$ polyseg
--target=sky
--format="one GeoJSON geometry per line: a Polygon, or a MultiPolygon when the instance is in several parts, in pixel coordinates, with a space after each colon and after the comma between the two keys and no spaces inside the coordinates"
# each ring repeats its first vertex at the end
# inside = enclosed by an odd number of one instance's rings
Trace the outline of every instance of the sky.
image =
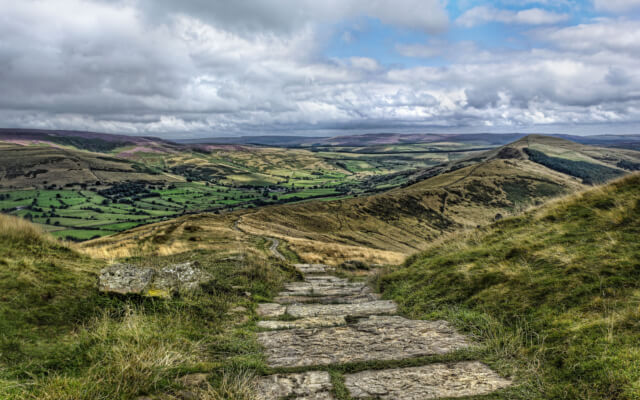
{"type": "Polygon", "coordinates": [[[273,134],[286,135],[333,135],[373,132],[500,132],[598,134],[640,134],[640,0],[321,0],[0,0],[0,127],[68,129],[177,138],[273,134]]]}

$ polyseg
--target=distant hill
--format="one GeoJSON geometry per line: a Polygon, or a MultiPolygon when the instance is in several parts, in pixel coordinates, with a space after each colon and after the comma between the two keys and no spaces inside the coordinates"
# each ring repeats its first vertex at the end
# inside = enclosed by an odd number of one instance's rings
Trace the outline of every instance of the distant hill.
{"type": "MultiPolygon", "coordinates": [[[[523,138],[528,134],[514,133],[498,134],[488,133],[466,134],[431,134],[375,133],[350,135],[313,137],[286,135],[265,135],[167,140],[148,136],[136,136],[78,131],[28,129],[14,129],[0,128],[0,141],[14,141],[49,142],[92,151],[107,152],[117,148],[132,145],[163,146],[179,148],[183,145],[212,144],[230,144],[284,147],[305,147],[320,146],[353,147],[409,144],[442,143],[446,142],[459,143],[472,143],[489,146],[501,146],[523,138]]],[[[628,148],[640,147],[640,135],[596,135],[586,136],[559,134],[546,134],[582,144],[628,148]]]]}
{"type": "Polygon", "coordinates": [[[409,259],[402,267],[383,277],[379,282],[385,296],[400,303],[405,314],[417,318],[454,320],[458,328],[476,336],[483,361],[513,375],[526,390],[508,397],[515,399],[636,399],[640,397],[638,359],[638,344],[640,340],[640,310],[638,306],[640,287],[640,174],[635,174],[609,184],[557,201],[519,216],[500,221],[481,230],[449,236],[409,259]]]}
{"type": "Polygon", "coordinates": [[[130,145],[139,145],[158,144],[171,145],[171,142],[152,137],[135,136],[111,134],[77,131],[51,130],[21,129],[4,129],[0,128],[0,141],[11,142],[48,142],[66,146],[71,146],[81,149],[99,152],[107,152],[119,147],[130,145]]]}
{"type": "Polygon", "coordinates": [[[522,134],[410,134],[388,133],[369,133],[371,134],[348,135],[329,137],[274,136],[251,136],[229,137],[218,137],[197,139],[177,140],[178,143],[193,144],[248,144],[272,146],[289,147],[332,146],[341,147],[351,147],[405,144],[436,143],[452,141],[453,142],[475,142],[487,145],[502,145],[526,136],[522,134]]]}
{"type": "Polygon", "coordinates": [[[157,170],[127,159],[63,147],[49,146],[26,146],[0,142],[0,188],[14,188],[47,187],[52,186],[61,188],[67,185],[85,185],[102,186],[125,181],[143,181],[155,183],[180,181],[180,179],[163,173],[157,170]]]}
{"type": "Polygon", "coordinates": [[[307,203],[286,207],[268,207],[243,216],[239,226],[247,231],[280,237],[292,244],[299,253],[305,255],[311,261],[318,261],[326,255],[316,252],[323,242],[325,247],[330,243],[345,249],[362,247],[393,252],[396,260],[402,259],[405,254],[416,252],[444,233],[489,222],[499,214],[503,215],[511,209],[515,209],[523,204],[573,191],[581,187],[580,183],[570,177],[560,174],[521,158],[503,158],[484,153],[483,155],[419,172],[414,178],[415,184],[373,196],[322,203],[307,203]]]}
{"type": "Polygon", "coordinates": [[[419,172],[414,177],[415,184],[373,196],[322,203],[306,203],[282,207],[268,207],[243,216],[239,226],[247,231],[280,237],[290,243],[294,249],[311,261],[320,261],[327,254],[314,254],[314,250],[332,243],[336,246],[361,247],[396,253],[398,258],[419,250],[444,233],[484,224],[532,205],[540,204],[553,197],[577,191],[589,184],[603,182],[623,175],[628,172],[618,166],[622,161],[635,166],[640,160],[640,152],[587,146],[552,137],[531,135],[505,146],[474,156],[419,172]]]}
{"type": "MultiPolygon", "coordinates": [[[[247,144],[284,147],[310,147],[314,146],[353,147],[389,145],[439,143],[474,143],[480,146],[502,146],[529,135],[519,133],[497,134],[486,133],[470,134],[411,134],[389,133],[371,133],[369,134],[347,135],[331,137],[272,136],[213,137],[209,138],[179,140],[175,142],[186,144],[247,144]]],[[[640,145],[640,135],[605,135],[587,136],[556,134],[544,135],[551,136],[583,144],[615,147],[617,146],[640,145]]]]}
{"type": "Polygon", "coordinates": [[[250,136],[228,137],[218,137],[194,139],[180,139],[176,140],[177,143],[188,144],[229,144],[252,145],[274,146],[281,147],[287,147],[310,146],[310,145],[323,143],[329,137],[314,137],[292,136],[265,135],[263,136],[250,136]]]}
{"type": "MultiPolygon", "coordinates": [[[[269,206],[236,213],[237,229],[257,235],[282,238],[303,259],[310,262],[321,261],[339,263],[352,258],[369,262],[394,263],[402,261],[407,255],[421,250],[436,239],[449,232],[481,226],[534,205],[543,203],[552,198],[584,189],[601,175],[608,179],[623,175],[626,171],[615,166],[620,162],[636,163],[640,161],[640,152],[587,146],[560,139],[541,136],[528,136],[506,146],[414,173],[411,179],[413,184],[375,195],[338,200],[306,202],[290,205],[269,206]],[[577,176],[562,171],[554,164],[532,161],[526,151],[537,151],[553,161],[564,160],[573,168],[575,161],[579,167],[574,174],[593,173],[593,176],[577,176]]],[[[108,243],[121,243],[140,236],[153,237],[154,226],[138,228],[134,233],[125,232],[103,241],[87,242],[88,247],[112,246],[108,243]]],[[[167,231],[173,231],[185,223],[182,219],[165,223],[167,231]]],[[[189,248],[193,245],[176,237],[176,248],[189,248]]],[[[210,218],[216,220],[215,216],[202,216],[203,225],[210,218]]],[[[191,219],[191,224],[198,223],[198,219],[191,219]]]]}

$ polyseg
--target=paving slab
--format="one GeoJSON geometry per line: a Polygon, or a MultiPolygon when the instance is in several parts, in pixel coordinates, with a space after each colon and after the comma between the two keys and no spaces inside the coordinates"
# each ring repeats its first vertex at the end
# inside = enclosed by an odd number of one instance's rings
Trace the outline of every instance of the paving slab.
{"type": "Polygon", "coordinates": [[[381,296],[375,293],[366,293],[344,296],[297,296],[291,295],[287,292],[281,292],[273,301],[280,304],[303,304],[307,303],[330,304],[338,304],[361,303],[379,300],[381,296]]]}
{"type": "Polygon", "coordinates": [[[434,364],[418,367],[359,372],[359,373],[345,375],[345,384],[352,398],[373,398],[385,400],[419,400],[484,395],[509,386],[512,382],[501,377],[486,366],[479,362],[463,362],[452,364],[434,364]]]}
{"type": "Polygon", "coordinates": [[[380,360],[396,360],[422,356],[442,354],[471,346],[468,339],[456,332],[450,324],[445,321],[416,321],[397,316],[373,316],[345,326],[326,328],[284,330],[258,333],[258,341],[264,346],[268,365],[272,367],[292,367],[335,364],[354,362],[380,360]]]}
{"type": "Polygon", "coordinates": [[[258,321],[257,326],[264,329],[278,330],[279,329],[293,329],[308,328],[331,327],[346,325],[347,323],[345,316],[328,316],[304,318],[292,321],[258,321]]]}
{"type": "Polygon", "coordinates": [[[294,267],[300,271],[301,273],[305,274],[324,273],[331,268],[330,266],[323,264],[294,264],[294,267]]]}
{"type": "Polygon", "coordinates": [[[309,372],[292,374],[280,374],[268,376],[259,379],[257,384],[258,400],[278,400],[282,398],[301,400],[333,400],[334,397],[331,393],[332,386],[329,374],[323,371],[313,371],[309,372]]]}
{"type": "Polygon", "coordinates": [[[342,283],[334,282],[329,283],[319,282],[294,282],[286,284],[284,293],[295,296],[346,296],[371,292],[371,289],[362,283],[352,282],[346,282],[342,283]]]}
{"type": "Polygon", "coordinates": [[[373,315],[389,315],[397,313],[397,306],[395,302],[388,300],[377,300],[375,301],[347,304],[293,304],[286,307],[286,313],[293,317],[300,318],[313,317],[331,315],[346,315],[358,317],[373,315]]]}
{"type": "Polygon", "coordinates": [[[272,303],[263,303],[259,304],[258,303],[257,314],[262,317],[271,318],[282,316],[286,313],[286,306],[280,304],[272,303]]]}
{"type": "Polygon", "coordinates": [[[316,281],[321,282],[328,282],[347,283],[350,281],[349,280],[345,278],[341,278],[336,276],[330,275],[313,275],[309,276],[305,276],[304,280],[310,282],[316,281]]]}

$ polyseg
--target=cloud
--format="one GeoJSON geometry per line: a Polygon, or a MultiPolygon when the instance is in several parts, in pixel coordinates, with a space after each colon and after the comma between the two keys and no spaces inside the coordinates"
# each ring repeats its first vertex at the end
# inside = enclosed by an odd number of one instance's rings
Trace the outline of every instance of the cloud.
{"type": "MultiPolygon", "coordinates": [[[[0,120],[4,126],[79,129],[138,134],[202,136],[246,133],[311,132],[339,129],[401,129],[494,127],[515,130],[537,124],[560,126],[564,124],[633,123],[640,119],[639,22],[625,19],[602,19],[571,27],[539,27],[529,32],[535,47],[488,49],[474,41],[447,41],[446,36],[426,35],[423,41],[395,46],[399,54],[416,59],[411,67],[387,63],[375,57],[328,58],[323,55],[327,26],[360,15],[368,15],[392,25],[429,32],[445,28],[447,18],[439,1],[402,0],[402,4],[378,1],[315,2],[300,0],[298,8],[290,2],[234,2],[199,1],[93,0],[19,1],[0,0],[4,18],[0,30],[0,120]],[[437,67],[420,65],[421,59],[439,58],[437,67]]],[[[519,20],[540,21],[529,14],[519,20]]]]}
{"type": "Polygon", "coordinates": [[[554,24],[565,21],[570,17],[566,14],[560,14],[548,11],[538,8],[534,8],[518,11],[504,10],[498,9],[488,6],[478,6],[466,11],[455,22],[462,26],[470,28],[479,25],[492,22],[496,22],[508,24],[531,25],[543,25],[554,24]]]}
{"type": "Polygon", "coordinates": [[[481,56],[492,57],[490,53],[481,51],[477,46],[475,42],[469,41],[459,41],[454,43],[441,39],[430,39],[427,43],[401,44],[396,45],[396,49],[398,53],[406,57],[421,58],[427,58],[442,57],[451,61],[458,61],[466,59],[471,55],[477,60],[481,56]]]}
{"type": "Polygon", "coordinates": [[[448,16],[443,3],[439,0],[396,0],[392,2],[383,0],[280,0],[276,2],[269,0],[183,0],[179,1],[169,0],[138,0],[146,15],[158,20],[165,19],[169,16],[177,14],[188,15],[227,30],[236,32],[245,31],[292,32],[307,24],[320,22],[331,23],[350,18],[364,16],[378,19],[383,23],[421,30],[432,33],[444,30],[448,24],[448,16]]]}
{"type": "Polygon", "coordinates": [[[376,60],[370,58],[362,57],[350,57],[351,66],[357,69],[368,71],[375,71],[381,68],[376,60]]]}
{"type": "Polygon", "coordinates": [[[640,0],[594,0],[594,6],[597,11],[601,11],[613,13],[624,13],[636,9],[640,9],[640,0]]]}
{"type": "Polygon", "coordinates": [[[545,29],[533,32],[532,34],[535,38],[552,43],[555,47],[567,50],[577,51],[591,53],[596,53],[608,51],[622,52],[634,57],[640,57],[640,22],[621,19],[602,19],[588,24],[583,24],[557,29],[545,29]]]}

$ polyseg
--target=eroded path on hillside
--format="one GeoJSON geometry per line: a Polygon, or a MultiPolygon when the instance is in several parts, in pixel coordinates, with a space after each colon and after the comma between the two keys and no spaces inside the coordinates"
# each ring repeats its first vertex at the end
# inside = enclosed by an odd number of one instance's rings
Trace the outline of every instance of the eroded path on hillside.
{"type": "MultiPolygon", "coordinates": [[[[263,319],[257,325],[266,331],[258,333],[258,340],[264,346],[268,365],[284,371],[288,368],[306,371],[276,374],[260,378],[258,385],[259,398],[266,400],[290,399],[305,400],[335,400],[333,383],[328,372],[314,369],[353,363],[382,362],[445,354],[472,346],[472,341],[460,334],[447,321],[424,321],[410,320],[397,315],[397,306],[393,301],[381,300],[364,282],[355,282],[329,274],[331,267],[319,264],[297,264],[296,268],[304,275],[304,281],[288,283],[273,303],[260,304],[258,312],[263,319]]],[[[451,363],[434,363],[416,367],[367,370],[344,375],[344,385],[353,399],[416,400],[458,397],[487,394],[510,385],[510,381],[502,378],[482,363],[474,361],[451,363]]]]}

